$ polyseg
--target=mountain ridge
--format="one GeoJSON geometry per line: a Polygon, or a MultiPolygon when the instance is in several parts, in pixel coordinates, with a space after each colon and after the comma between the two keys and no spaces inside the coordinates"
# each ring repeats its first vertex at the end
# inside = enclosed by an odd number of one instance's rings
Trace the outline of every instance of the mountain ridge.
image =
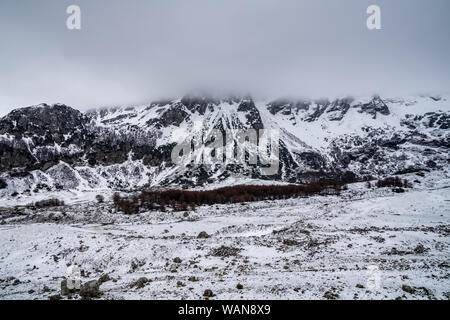
{"type": "Polygon", "coordinates": [[[144,105],[92,110],[84,113],[63,104],[44,104],[14,110],[0,120],[0,193],[3,197],[57,190],[94,190],[99,189],[132,190],[149,187],[173,186],[180,187],[197,187],[228,180],[248,179],[300,183],[321,179],[331,179],[349,182],[364,179],[368,176],[382,176],[404,171],[439,168],[448,165],[450,114],[450,104],[447,97],[422,96],[399,99],[390,99],[377,96],[361,99],[346,97],[334,100],[280,99],[265,102],[255,101],[250,96],[217,98],[202,96],[186,96],[178,99],[159,101],[144,105]],[[279,172],[271,176],[261,175],[257,167],[248,163],[240,165],[199,165],[177,166],[172,164],[171,155],[174,146],[190,135],[201,135],[213,129],[218,130],[236,141],[238,132],[248,130],[276,130],[280,133],[279,172]]]}

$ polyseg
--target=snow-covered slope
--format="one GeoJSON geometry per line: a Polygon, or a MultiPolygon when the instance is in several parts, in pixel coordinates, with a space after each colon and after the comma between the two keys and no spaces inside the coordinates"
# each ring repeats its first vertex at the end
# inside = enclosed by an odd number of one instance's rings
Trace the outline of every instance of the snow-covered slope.
{"type": "MultiPolygon", "coordinates": [[[[67,266],[77,264],[83,271],[82,284],[103,278],[106,273],[112,281],[101,282],[102,299],[204,299],[203,294],[207,289],[212,289],[217,299],[419,299],[450,299],[448,265],[450,252],[449,203],[450,169],[423,174],[412,173],[404,176],[410,181],[419,180],[405,193],[393,193],[390,188],[367,188],[364,183],[354,183],[339,196],[324,196],[233,204],[217,204],[213,206],[198,206],[194,212],[170,212],[149,211],[134,215],[126,215],[115,211],[111,203],[84,202],[61,207],[32,210],[28,208],[3,210],[0,228],[0,286],[0,299],[45,299],[61,293],[61,283],[67,276],[67,266]],[[151,280],[139,288],[132,284],[143,276],[151,280]],[[208,234],[208,238],[198,237],[201,232],[208,234]],[[235,288],[239,282],[244,289],[235,288]]],[[[70,299],[76,300],[81,297],[74,292],[70,299]]]]}
{"type": "Polygon", "coordinates": [[[80,191],[99,190],[134,190],[142,187],[175,185],[196,187],[211,184],[245,181],[252,179],[297,183],[318,179],[334,179],[349,181],[360,179],[367,175],[379,176],[420,169],[436,169],[449,166],[450,129],[450,97],[421,96],[397,99],[376,97],[364,98],[344,98],[331,101],[325,99],[313,101],[307,100],[281,99],[270,101],[255,101],[248,97],[213,98],[202,96],[187,96],[180,99],[154,102],[147,105],[96,110],[83,113],[64,105],[41,105],[15,110],[0,120],[0,197],[5,198],[21,195],[35,195],[62,190],[80,191]],[[219,130],[239,148],[243,148],[238,139],[239,131],[269,129],[279,132],[279,171],[269,176],[261,174],[260,166],[251,164],[177,165],[172,163],[171,154],[175,145],[188,137],[201,137],[214,129],[219,130]]]}

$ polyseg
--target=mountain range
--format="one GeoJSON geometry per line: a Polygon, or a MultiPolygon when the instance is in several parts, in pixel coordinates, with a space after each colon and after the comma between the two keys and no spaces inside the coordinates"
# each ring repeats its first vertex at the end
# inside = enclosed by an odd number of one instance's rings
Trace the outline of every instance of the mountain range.
{"type": "Polygon", "coordinates": [[[177,99],[153,102],[145,105],[105,108],[83,112],[63,104],[42,104],[14,110],[0,119],[0,197],[13,197],[21,194],[28,195],[60,190],[112,190],[129,191],[153,187],[203,187],[230,183],[303,183],[316,180],[327,179],[349,182],[420,170],[437,170],[450,164],[450,102],[448,97],[427,95],[393,99],[376,96],[365,98],[345,97],[333,100],[279,99],[268,101],[258,101],[248,97],[216,97],[190,95],[177,99]],[[198,164],[177,165],[172,162],[171,153],[176,144],[188,136],[200,136],[210,129],[217,129],[236,143],[239,131],[269,129],[279,131],[279,171],[269,176],[261,174],[258,166],[247,163],[206,165],[198,164]]]}

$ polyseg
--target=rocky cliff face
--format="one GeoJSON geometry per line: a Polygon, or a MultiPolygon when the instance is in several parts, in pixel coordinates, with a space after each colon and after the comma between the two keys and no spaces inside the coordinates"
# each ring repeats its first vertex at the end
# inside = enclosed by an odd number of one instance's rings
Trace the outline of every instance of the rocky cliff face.
{"type": "Polygon", "coordinates": [[[21,193],[30,194],[49,190],[72,189],[82,190],[99,189],[131,190],[151,186],[196,186],[231,179],[262,179],[299,183],[316,179],[336,179],[346,181],[361,179],[367,175],[379,176],[420,169],[437,169],[449,165],[450,127],[450,101],[445,97],[416,97],[405,99],[384,99],[378,96],[367,99],[344,98],[331,101],[324,99],[315,101],[282,99],[266,102],[255,101],[248,97],[229,97],[220,99],[187,95],[181,99],[156,102],[142,106],[96,110],[85,113],[64,105],[41,105],[15,110],[0,120],[0,195],[5,197],[21,193]],[[173,147],[188,136],[200,137],[213,129],[218,130],[240,148],[238,133],[250,129],[270,129],[279,132],[279,170],[273,175],[262,175],[257,165],[249,163],[204,165],[193,163],[186,165],[174,165],[171,159],[173,147]]]}

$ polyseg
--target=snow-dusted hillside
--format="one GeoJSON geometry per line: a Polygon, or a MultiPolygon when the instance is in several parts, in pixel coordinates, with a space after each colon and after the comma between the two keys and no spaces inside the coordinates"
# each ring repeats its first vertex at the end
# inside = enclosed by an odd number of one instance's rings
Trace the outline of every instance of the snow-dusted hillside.
{"type": "MultiPolygon", "coordinates": [[[[449,299],[448,261],[449,249],[450,108],[448,97],[424,97],[403,99],[368,98],[313,101],[301,100],[254,101],[249,98],[216,99],[188,97],[141,106],[106,109],[83,113],[64,105],[43,105],[15,110],[0,121],[0,299],[72,299],[87,298],[77,291],[67,295],[62,284],[67,276],[67,266],[78,265],[82,271],[81,282],[93,281],[101,286],[95,297],[105,299],[198,299],[211,290],[208,298],[241,299],[449,299]],[[143,208],[137,215],[126,215],[117,211],[111,200],[113,192],[127,192],[149,187],[162,188],[169,186],[208,189],[234,184],[272,184],[301,183],[316,179],[329,179],[351,182],[340,194],[234,204],[199,205],[192,211],[157,211],[143,208]],[[170,154],[177,143],[190,136],[198,137],[216,128],[238,142],[238,131],[252,129],[276,129],[279,133],[279,172],[265,177],[256,165],[174,165],[170,154]],[[390,188],[376,188],[359,181],[395,174],[408,180],[411,186],[399,194],[390,188]],[[53,197],[65,200],[65,206],[42,208],[25,204],[53,197]],[[103,195],[106,201],[99,203],[95,200],[96,195],[103,195]]],[[[199,150],[207,150],[209,141],[199,150]]]]}
{"type": "Polygon", "coordinates": [[[254,101],[248,97],[239,98],[231,97],[218,99],[206,97],[187,96],[180,99],[155,102],[147,105],[96,110],[84,114],[65,105],[42,105],[15,110],[0,120],[0,194],[2,201],[19,200],[23,197],[39,198],[44,194],[62,191],[77,193],[84,192],[107,192],[113,190],[134,190],[144,187],[169,185],[195,187],[219,183],[224,184],[252,180],[274,180],[282,182],[298,183],[323,178],[347,181],[355,181],[367,175],[380,176],[423,169],[437,169],[447,167],[449,163],[450,131],[450,101],[448,97],[421,96],[398,99],[379,98],[344,98],[331,101],[325,99],[316,101],[285,99],[270,101],[254,101]],[[279,131],[279,169],[277,174],[263,176],[258,165],[173,165],[171,157],[173,147],[188,136],[198,137],[214,129],[219,130],[236,142],[236,148],[242,148],[237,139],[238,132],[250,129],[269,129],[279,131]]]}

